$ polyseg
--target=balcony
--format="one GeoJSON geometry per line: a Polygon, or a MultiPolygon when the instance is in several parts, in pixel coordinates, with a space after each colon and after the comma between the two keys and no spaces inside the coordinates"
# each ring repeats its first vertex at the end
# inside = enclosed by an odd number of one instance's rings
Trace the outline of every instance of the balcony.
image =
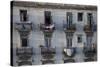
{"type": "Polygon", "coordinates": [[[44,32],[44,36],[50,38],[52,37],[52,32],[44,32]]]}
{"type": "Polygon", "coordinates": [[[84,28],[84,30],[87,36],[92,36],[93,34],[93,28],[92,24],[90,28],[90,25],[85,25],[84,28]]]}
{"type": "Polygon", "coordinates": [[[96,44],[91,44],[91,46],[85,46],[83,50],[83,54],[84,52],[85,57],[90,57],[88,58],[94,57],[95,54],[96,56],[97,50],[96,44]]]}
{"type": "Polygon", "coordinates": [[[48,48],[43,46],[42,48],[41,46],[41,54],[44,60],[45,59],[52,59],[54,56],[55,52],[55,48],[48,48]]]}
{"type": "Polygon", "coordinates": [[[25,65],[23,66],[28,65],[32,65],[32,61],[20,61],[16,63],[18,63],[18,67],[19,66],[25,65]]]}
{"type": "Polygon", "coordinates": [[[54,24],[47,25],[45,24],[40,24],[40,29],[45,32],[53,32],[55,28],[54,24]]]}
{"type": "Polygon", "coordinates": [[[96,32],[97,30],[97,25],[95,24],[91,24],[91,27],[89,24],[84,26],[84,30],[86,33],[91,32],[96,32]]]}
{"type": "Polygon", "coordinates": [[[89,26],[91,25],[85,25],[84,27],[84,31],[87,32],[91,32],[92,31],[92,27],[89,26]]]}
{"type": "Polygon", "coordinates": [[[75,54],[75,48],[64,48],[63,51],[64,56],[67,57],[73,57],[75,54]]]}
{"type": "Polygon", "coordinates": [[[16,62],[18,63],[18,66],[27,65],[32,65],[33,59],[32,61],[33,49],[30,47],[22,47],[20,48],[16,48],[16,52],[17,60],[16,62]]]}
{"type": "Polygon", "coordinates": [[[76,30],[76,25],[75,24],[71,24],[69,27],[67,24],[62,25],[64,26],[64,31],[67,32],[75,32],[76,30]]]}
{"type": "Polygon", "coordinates": [[[33,54],[33,49],[30,47],[20,47],[22,48],[17,48],[16,51],[16,55],[17,55],[19,60],[27,60],[31,58],[33,54]]]}
{"type": "Polygon", "coordinates": [[[32,23],[27,22],[23,22],[21,23],[15,23],[14,26],[16,30],[21,31],[31,31],[32,29],[32,23]]]}
{"type": "Polygon", "coordinates": [[[73,59],[66,59],[65,58],[64,63],[74,63],[76,61],[73,59]]]}
{"type": "Polygon", "coordinates": [[[92,58],[91,58],[87,58],[83,60],[86,62],[91,62],[96,60],[92,58]]]}
{"type": "Polygon", "coordinates": [[[42,64],[54,64],[54,60],[52,60],[48,59],[50,60],[41,60],[42,62],[42,64]]]}

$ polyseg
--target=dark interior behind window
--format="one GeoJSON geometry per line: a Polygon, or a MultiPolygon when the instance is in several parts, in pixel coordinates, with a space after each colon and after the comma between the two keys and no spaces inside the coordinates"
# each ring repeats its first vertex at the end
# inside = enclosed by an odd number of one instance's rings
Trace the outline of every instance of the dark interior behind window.
{"type": "Polygon", "coordinates": [[[77,39],[79,44],[80,43],[82,42],[82,35],[78,35],[77,39]]]}
{"type": "Polygon", "coordinates": [[[27,21],[27,10],[20,10],[20,20],[23,21],[27,21]]]}
{"type": "Polygon", "coordinates": [[[27,39],[26,38],[22,38],[22,47],[26,47],[27,45],[27,39]]]}
{"type": "Polygon", "coordinates": [[[83,13],[78,13],[78,21],[82,21],[83,19],[83,13]]]}
{"type": "Polygon", "coordinates": [[[45,11],[45,23],[46,25],[50,25],[51,23],[51,12],[49,11],[45,11]]]}

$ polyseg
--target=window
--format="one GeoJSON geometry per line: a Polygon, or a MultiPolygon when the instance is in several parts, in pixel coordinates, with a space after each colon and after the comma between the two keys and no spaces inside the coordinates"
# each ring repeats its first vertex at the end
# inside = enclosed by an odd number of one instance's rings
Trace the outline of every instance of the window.
{"type": "Polygon", "coordinates": [[[73,38],[69,37],[67,39],[67,46],[68,48],[72,47],[72,39],[73,38]]]}
{"type": "Polygon", "coordinates": [[[87,21],[89,25],[91,25],[93,20],[93,18],[92,13],[88,13],[87,16],[87,21]]]}
{"type": "Polygon", "coordinates": [[[45,24],[50,25],[51,23],[51,12],[49,11],[45,11],[45,24]]]}
{"type": "Polygon", "coordinates": [[[22,47],[26,47],[27,45],[27,39],[26,38],[22,38],[22,47]]]}
{"type": "Polygon", "coordinates": [[[91,36],[87,36],[87,45],[90,46],[91,46],[92,41],[92,37],[91,36]]]}
{"type": "Polygon", "coordinates": [[[46,47],[50,47],[51,45],[51,41],[50,43],[51,39],[47,37],[45,39],[45,43],[46,47]]]}
{"type": "Polygon", "coordinates": [[[82,42],[82,35],[78,35],[77,39],[79,44],[80,43],[82,42]]]}
{"type": "Polygon", "coordinates": [[[78,21],[82,21],[83,19],[83,13],[78,13],[78,21]]]}
{"type": "Polygon", "coordinates": [[[67,12],[67,27],[71,27],[69,26],[72,25],[72,20],[73,16],[72,18],[72,12],[67,12]]]}
{"type": "Polygon", "coordinates": [[[67,32],[66,35],[66,41],[67,39],[66,43],[67,41],[67,46],[68,48],[72,47],[72,43],[73,33],[67,32]]]}
{"type": "Polygon", "coordinates": [[[23,21],[27,21],[27,10],[20,10],[20,20],[23,21]]]}

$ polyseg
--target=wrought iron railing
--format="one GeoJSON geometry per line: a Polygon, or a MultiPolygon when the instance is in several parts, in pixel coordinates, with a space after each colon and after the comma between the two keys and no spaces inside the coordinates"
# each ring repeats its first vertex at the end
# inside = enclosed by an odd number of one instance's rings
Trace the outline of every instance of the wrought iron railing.
{"type": "Polygon", "coordinates": [[[87,32],[92,32],[92,26],[88,25],[85,25],[84,27],[84,31],[87,32]]]}
{"type": "Polygon", "coordinates": [[[44,31],[45,32],[53,32],[54,28],[55,30],[55,25],[53,24],[48,25],[44,24],[40,24],[40,29],[44,31]]]}
{"type": "Polygon", "coordinates": [[[54,60],[52,60],[48,59],[50,60],[41,60],[42,62],[42,64],[54,64],[54,60]]]}
{"type": "Polygon", "coordinates": [[[44,59],[50,59],[54,57],[55,52],[55,48],[52,48],[48,47],[50,48],[45,47],[41,47],[41,54],[44,59]]]}
{"type": "Polygon", "coordinates": [[[64,27],[64,31],[69,32],[75,32],[76,30],[76,25],[75,24],[67,25],[69,24],[64,24],[63,27],[64,27]]]}
{"type": "Polygon", "coordinates": [[[28,55],[32,55],[33,53],[33,48],[31,47],[20,47],[22,48],[17,48],[16,50],[16,54],[19,55],[25,55],[23,54],[28,55]]]}
{"type": "Polygon", "coordinates": [[[92,44],[90,45],[84,46],[84,47],[83,51],[86,57],[94,57],[92,56],[96,55],[97,51],[97,47],[96,44],[92,44]]]}
{"type": "Polygon", "coordinates": [[[32,58],[33,54],[33,48],[29,47],[19,47],[21,48],[17,48],[16,51],[17,61],[15,62],[17,62],[19,66],[24,65],[32,65],[32,60],[33,62],[32,58]]]}
{"type": "Polygon", "coordinates": [[[90,25],[88,24],[84,26],[84,31],[87,32],[93,32],[97,31],[97,25],[96,24],[92,24],[90,25]]]}
{"type": "Polygon", "coordinates": [[[23,22],[21,23],[14,23],[14,26],[16,30],[21,31],[28,31],[32,30],[32,23],[27,22],[23,22]]]}

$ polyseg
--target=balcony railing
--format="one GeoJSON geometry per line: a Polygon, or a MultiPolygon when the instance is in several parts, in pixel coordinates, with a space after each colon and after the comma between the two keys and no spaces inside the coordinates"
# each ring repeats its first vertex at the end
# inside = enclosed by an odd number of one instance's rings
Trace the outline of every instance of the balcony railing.
{"type": "Polygon", "coordinates": [[[91,58],[87,58],[83,60],[86,62],[91,62],[96,60],[96,59],[89,57],[91,58]]]}
{"type": "Polygon", "coordinates": [[[87,32],[92,32],[92,25],[90,28],[90,25],[85,25],[84,27],[84,31],[87,32]]]}
{"type": "Polygon", "coordinates": [[[41,47],[41,53],[43,58],[46,59],[50,59],[54,57],[55,52],[55,48],[53,48],[41,47]]]}
{"type": "Polygon", "coordinates": [[[21,23],[15,23],[14,26],[16,30],[21,31],[31,31],[32,29],[32,23],[27,22],[23,22],[21,23]]]}
{"type": "Polygon", "coordinates": [[[45,24],[40,24],[40,29],[44,31],[45,32],[53,32],[53,31],[55,28],[54,24],[47,25],[45,24]]]}
{"type": "Polygon", "coordinates": [[[96,24],[92,24],[90,25],[88,24],[84,26],[84,31],[87,32],[93,32],[97,31],[97,25],[96,24]]]}
{"type": "Polygon", "coordinates": [[[76,30],[76,25],[74,24],[69,25],[65,24],[62,26],[64,27],[64,31],[67,32],[75,32],[76,30]]]}
{"type": "Polygon", "coordinates": [[[83,51],[86,57],[93,57],[95,54],[96,56],[97,50],[96,44],[92,44],[89,46],[84,46],[84,47],[83,51]]]}
{"type": "Polygon", "coordinates": [[[20,47],[22,48],[17,48],[16,51],[16,55],[17,55],[19,60],[27,60],[31,58],[33,54],[33,49],[30,47],[20,47]]]}
{"type": "Polygon", "coordinates": [[[19,61],[18,64],[18,66],[27,65],[32,65],[32,61],[19,61]]]}
{"type": "Polygon", "coordinates": [[[33,52],[33,48],[29,47],[22,47],[20,48],[16,48],[16,53],[18,66],[25,65],[32,65],[33,60],[32,59],[33,52]]]}
{"type": "Polygon", "coordinates": [[[54,64],[54,60],[52,60],[48,59],[50,60],[41,60],[42,62],[42,64],[54,64]]]}
{"type": "Polygon", "coordinates": [[[47,37],[51,38],[53,33],[51,32],[44,32],[44,36],[47,37]]]}
{"type": "Polygon", "coordinates": [[[72,63],[76,61],[73,59],[66,59],[65,58],[64,63],[72,63]]]}

